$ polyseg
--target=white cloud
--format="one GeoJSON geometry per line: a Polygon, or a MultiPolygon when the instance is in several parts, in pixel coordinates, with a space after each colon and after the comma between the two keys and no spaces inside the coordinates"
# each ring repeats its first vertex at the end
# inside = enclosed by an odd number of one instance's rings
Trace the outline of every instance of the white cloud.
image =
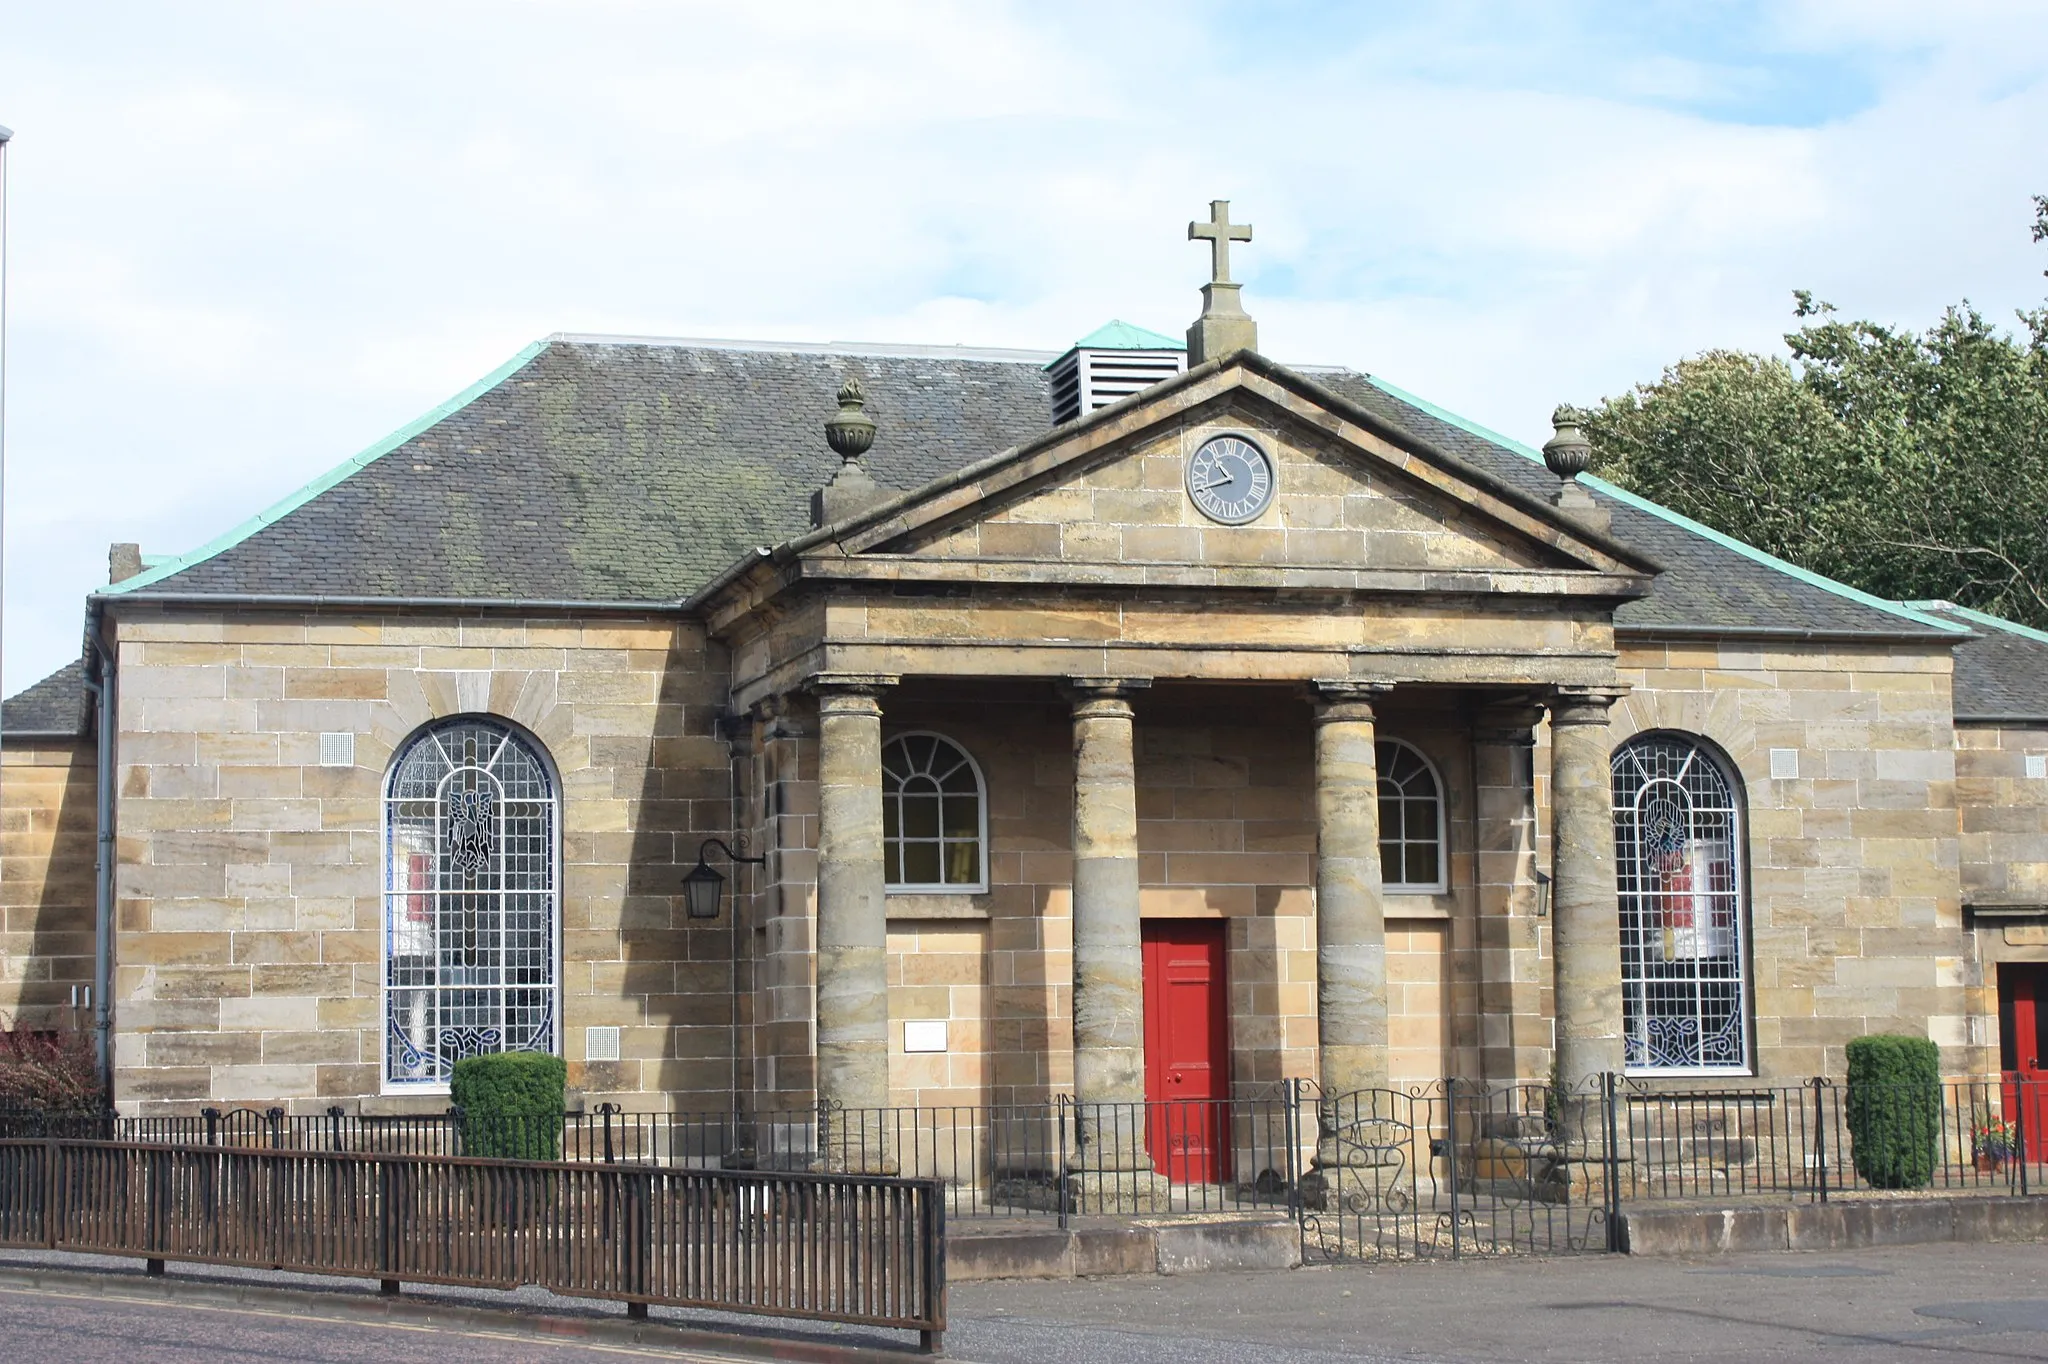
{"type": "Polygon", "coordinates": [[[1809,2],[1658,30],[1635,8],[1429,5],[1389,22],[1377,10],[1012,4],[413,4],[34,7],[0,2],[0,121],[15,125],[5,685],[16,689],[69,655],[108,540],[176,552],[202,542],[471,382],[531,339],[556,330],[1057,346],[1113,315],[1176,332],[1194,313],[1203,259],[1181,226],[1220,196],[1259,233],[1239,259],[1267,350],[1283,359],[1361,365],[1489,424],[1538,439],[1553,403],[1613,392],[1707,345],[1770,346],[1789,323],[1789,290],[1811,286],[1852,311],[1916,324],[1965,293],[1994,313],[2039,299],[2046,253],[2026,243],[2027,193],[2048,191],[2048,15],[2034,7],[1809,2]]]}

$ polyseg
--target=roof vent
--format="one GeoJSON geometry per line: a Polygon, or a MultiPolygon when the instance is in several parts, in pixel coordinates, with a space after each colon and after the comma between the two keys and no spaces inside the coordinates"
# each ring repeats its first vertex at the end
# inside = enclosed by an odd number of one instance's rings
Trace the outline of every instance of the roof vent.
{"type": "Polygon", "coordinates": [[[1121,321],[1112,321],[1078,342],[1046,369],[1052,380],[1053,422],[1062,425],[1187,370],[1187,355],[1183,342],[1121,321]]]}

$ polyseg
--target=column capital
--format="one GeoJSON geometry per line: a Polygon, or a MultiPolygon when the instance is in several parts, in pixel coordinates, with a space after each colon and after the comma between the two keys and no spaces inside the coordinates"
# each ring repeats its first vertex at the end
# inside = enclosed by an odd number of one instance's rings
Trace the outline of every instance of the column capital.
{"type": "Polygon", "coordinates": [[[1552,727],[1607,724],[1611,706],[1629,692],[1626,686],[1589,687],[1568,686],[1555,689],[1550,705],[1552,727]]]}
{"type": "Polygon", "coordinates": [[[821,700],[831,696],[879,696],[904,679],[887,672],[818,672],[803,680],[803,688],[821,700]]]}
{"type": "Polygon", "coordinates": [[[1098,716],[1130,717],[1133,713],[1130,700],[1135,693],[1151,686],[1151,678],[1071,677],[1060,681],[1060,693],[1070,701],[1076,718],[1088,718],[1098,716]]]}
{"type": "Polygon", "coordinates": [[[1393,683],[1366,681],[1346,678],[1314,679],[1310,684],[1317,724],[1332,721],[1370,721],[1375,718],[1374,709],[1376,702],[1393,688],[1393,683]]]}
{"type": "Polygon", "coordinates": [[[1534,729],[1543,717],[1545,708],[1541,701],[1532,697],[1491,703],[1477,708],[1473,718],[1473,736],[1476,743],[1507,746],[1531,747],[1534,743],[1534,729]]]}

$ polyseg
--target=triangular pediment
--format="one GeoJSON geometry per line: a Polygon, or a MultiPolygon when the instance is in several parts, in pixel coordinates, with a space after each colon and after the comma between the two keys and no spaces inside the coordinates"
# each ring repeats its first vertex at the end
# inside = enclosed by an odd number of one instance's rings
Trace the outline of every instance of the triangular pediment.
{"type": "Polygon", "coordinates": [[[1236,574],[1245,569],[1390,575],[1457,575],[1599,575],[1641,581],[1656,569],[1639,556],[1522,492],[1414,439],[1304,378],[1253,354],[1243,353],[1169,381],[994,459],[790,546],[804,555],[833,554],[929,562],[936,571],[968,563],[1028,565],[1049,581],[1170,568],[1236,574]],[[1197,503],[1188,476],[1205,444],[1224,435],[1250,440],[1266,458],[1272,471],[1272,495],[1256,516],[1235,525],[1207,514],[1197,503]]]}

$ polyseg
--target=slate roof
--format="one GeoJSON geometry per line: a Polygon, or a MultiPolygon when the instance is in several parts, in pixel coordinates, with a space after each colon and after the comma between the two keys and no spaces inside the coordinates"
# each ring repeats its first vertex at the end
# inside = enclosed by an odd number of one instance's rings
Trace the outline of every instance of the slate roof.
{"type": "Polygon", "coordinates": [[[82,660],[75,660],[0,704],[0,737],[9,738],[25,735],[83,734],[88,720],[88,708],[82,660]]]}
{"type": "MultiPolygon", "coordinates": [[[[809,497],[837,467],[820,430],[844,377],[859,375],[880,432],[867,464],[877,482],[903,490],[1046,433],[1050,424],[1046,354],[928,349],[818,348],[556,337],[390,445],[373,448],[326,482],[221,541],[111,589],[213,594],[299,594],[630,602],[679,602],[755,547],[784,541],[809,530],[809,497]]],[[[1609,488],[1614,535],[1666,566],[1650,597],[1620,607],[1618,625],[1775,633],[1945,634],[1940,623],[1774,562],[1609,488]]],[[[1488,472],[1548,500],[1558,484],[1534,453],[1353,370],[1303,369],[1304,375],[1488,472]]]]}
{"type": "Polygon", "coordinates": [[[1911,603],[1920,610],[1974,630],[1977,637],[1958,644],[1954,651],[1953,704],[1957,721],[2028,721],[2048,723],[2048,634],[1985,613],[1942,602],[1911,603]]]}

